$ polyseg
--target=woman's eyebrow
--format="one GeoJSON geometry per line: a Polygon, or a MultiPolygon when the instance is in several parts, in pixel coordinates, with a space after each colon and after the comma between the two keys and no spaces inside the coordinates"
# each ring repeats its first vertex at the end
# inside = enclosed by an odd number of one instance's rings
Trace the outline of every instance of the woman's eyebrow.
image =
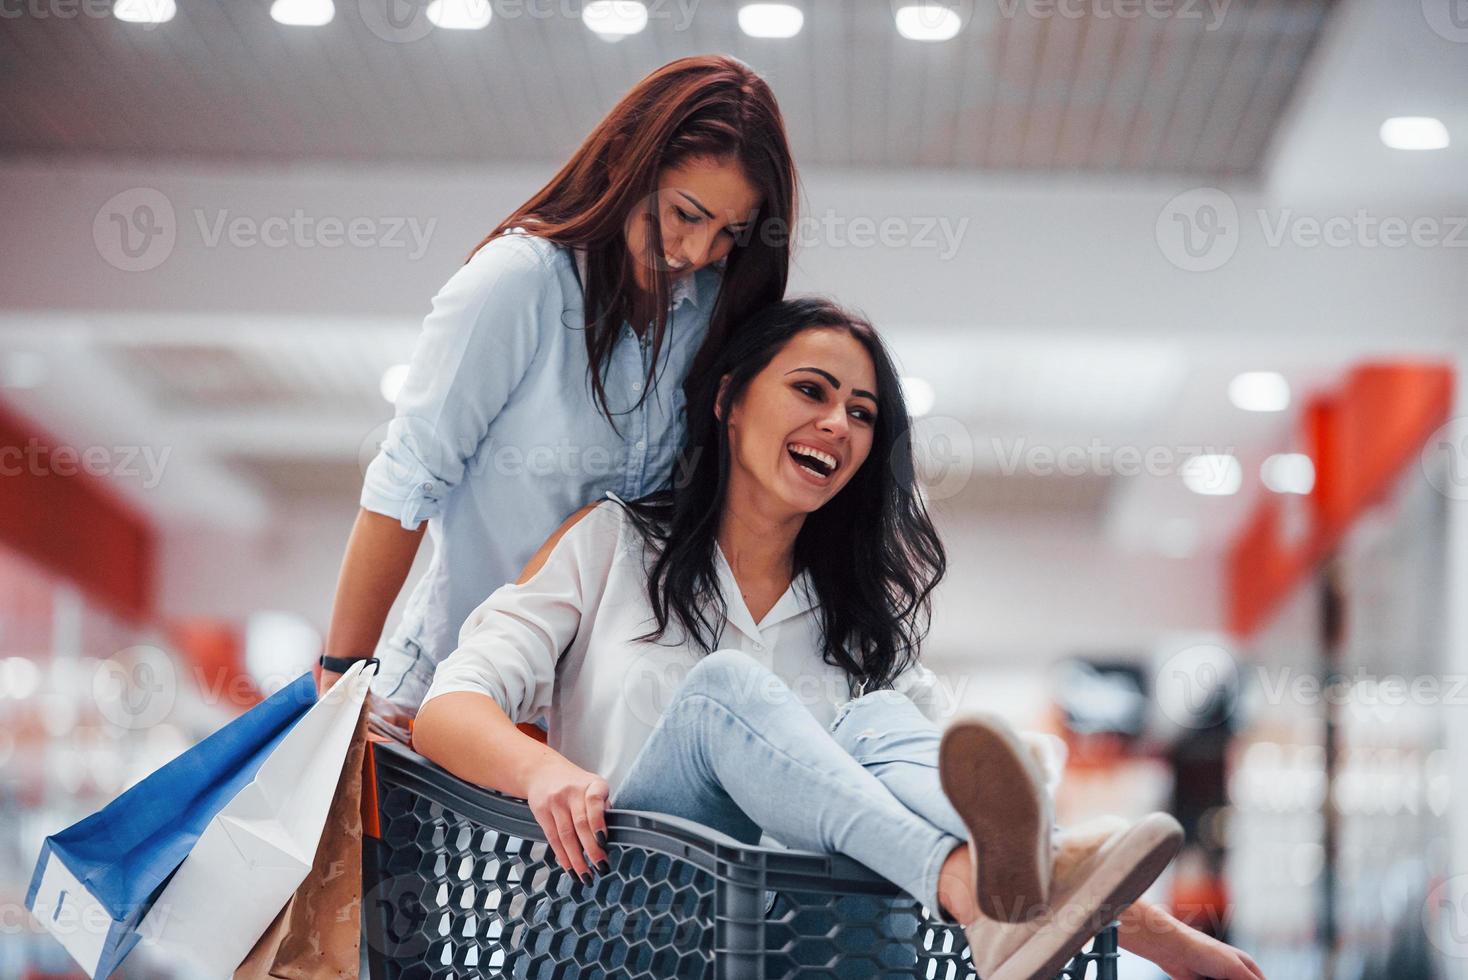
{"type": "Polygon", "coordinates": [[[714,219],[714,214],[708,209],[695,197],[685,191],[681,191],[677,192],[690,203],[707,218],[714,219]]]}
{"type": "MultiPolygon", "coordinates": [[[[678,193],[707,218],[712,219],[715,217],[711,211],[700,202],[697,198],[685,191],[679,190],[678,193]]],[[[752,219],[746,219],[739,221],[730,222],[728,227],[739,229],[749,225],[752,219]]]]}
{"type": "MultiPolygon", "coordinates": [[[[797,368],[787,372],[787,374],[802,371],[806,371],[818,374],[822,377],[835,389],[839,391],[842,383],[833,375],[822,369],[808,366],[797,368]]],[[[876,395],[866,390],[853,388],[851,393],[856,396],[869,398],[874,402],[879,402],[876,395]]]]}

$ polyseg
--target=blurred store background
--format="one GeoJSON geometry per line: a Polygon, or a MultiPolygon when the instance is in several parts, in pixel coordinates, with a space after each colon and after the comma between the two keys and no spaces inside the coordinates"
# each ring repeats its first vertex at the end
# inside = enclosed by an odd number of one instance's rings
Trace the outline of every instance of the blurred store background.
{"type": "MultiPolygon", "coordinates": [[[[1251,952],[1271,978],[1468,978],[1468,799],[1455,784],[1468,731],[1468,429],[1456,380],[1468,348],[1468,10],[1460,0],[1024,0],[605,3],[359,0],[5,0],[0,18],[0,855],[0,977],[72,977],[70,961],[23,908],[40,839],[87,813],[314,661],[359,491],[429,300],[491,226],[536,188],[625,89],[652,68],[688,52],[732,52],[764,73],[782,104],[804,178],[804,220],[792,289],[826,292],[867,312],[894,345],[922,420],[924,476],[952,557],[926,654],[960,707],[994,707],[1071,745],[1062,817],[1168,808],[1186,823],[1190,846],[1153,894],[1185,917],[1251,952]]],[[[170,976],[168,965],[134,959],[126,977],[170,976]]],[[[1124,977],[1156,977],[1145,962],[1126,960],[1124,977]]]]}

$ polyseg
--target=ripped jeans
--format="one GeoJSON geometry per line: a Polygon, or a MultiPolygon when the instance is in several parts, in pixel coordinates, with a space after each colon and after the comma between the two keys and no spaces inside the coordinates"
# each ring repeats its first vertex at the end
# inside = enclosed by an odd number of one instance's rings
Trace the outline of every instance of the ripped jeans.
{"type": "Polygon", "coordinates": [[[744,652],[719,649],[691,668],[610,801],[611,807],[666,813],[696,821],[746,843],[758,843],[763,830],[790,848],[848,855],[920,900],[934,917],[949,921],[936,899],[942,862],[968,837],[966,828],[941,789],[936,769],[940,731],[905,695],[889,690],[870,692],[843,705],[827,731],[779,678],[744,652]]]}

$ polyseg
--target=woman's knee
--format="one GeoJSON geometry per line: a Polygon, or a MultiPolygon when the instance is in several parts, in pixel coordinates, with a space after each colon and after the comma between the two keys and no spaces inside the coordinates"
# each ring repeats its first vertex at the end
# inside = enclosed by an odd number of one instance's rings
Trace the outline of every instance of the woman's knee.
{"type": "Polygon", "coordinates": [[[680,688],[680,695],[701,694],[726,702],[739,702],[755,698],[769,699],[783,697],[788,690],[783,681],[763,664],[739,649],[727,648],[713,651],[697,662],[689,671],[680,688]]]}
{"type": "Polygon", "coordinates": [[[832,731],[857,725],[865,724],[885,728],[896,725],[904,728],[921,727],[936,727],[906,694],[892,689],[881,689],[871,691],[849,700],[839,707],[836,715],[829,727],[832,731]]]}
{"type": "Polygon", "coordinates": [[[856,755],[858,747],[870,747],[870,739],[880,741],[887,738],[929,736],[935,739],[942,734],[939,730],[906,695],[894,690],[880,690],[867,693],[842,705],[828,729],[835,740],[851,754],[856,755]]]}
{"type": "Polygon", "coordinates": [[[712,687],[723,690],[738,682],[744,682],[751,678],[757,679],[770,671],[752,657],[738,649],[727,648],[712,651],[697,662],[690,670],[684,681],[684,687],[712,687]]]}

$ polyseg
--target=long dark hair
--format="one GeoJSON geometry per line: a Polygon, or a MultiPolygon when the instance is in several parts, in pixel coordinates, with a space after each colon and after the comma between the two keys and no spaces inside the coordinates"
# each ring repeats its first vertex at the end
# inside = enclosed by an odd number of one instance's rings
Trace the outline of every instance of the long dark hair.
{"type": "Polygon", "coordinates": [[[932,592],[946,571],[946,554],[918,491],[911,440],[911,425],[895,367],[880,337],[867,320],[821,297],[799,297],[767,306],[739,328],[708,370],[697,376],[688,408],[688,431],[678,472],[685,474],[672,488],[629,503],[629,514],[657,553],[648,574],[648,596],[657,626],[639,639],[661,641],[675,619],[688,640],[708,654],[718,640],[727,607],[715,569],[715,539],[726,500],[731,454],[726,421],[732,408],[754,378],[794,336],[809,328],[843,329],[866,348],[875,368],[879,404],[869,456],[830,502],[807,516],[795,542],[795,571],[808,570],[823,622],[823,659],[869,690],[882,688],[915,659],[930,622],[932,592]],[[729,378],[720,396],[720,380],[729,378]]]}
{"type": "Polygon", "coordinates": [[[622,97],[550,181],[497,225],[473,252],[510,228],[534,221],[534,234],[557,243],[586,249],[587,281],[583,283],[590,386],[603,413],[612,420],[602,377],[620,326],[630,315],[630,299],[637,291],[633,262],[641,262],[650,273],[655,317],[651,334],[651,360],[641,399],[652,390],[669,314],[671,279],[657,259],[664,253],[655,206],[660,171],[694,159],[734,160],[762,199],[754,219],[727,257],[706,340],[691,369],[698,372],[725,342],[733,326],[744,322],[755,309],[782,298],[786,287],[796,206],[796,172],[779,107],[767,83],[749,67],[733,57],[709,55],[681,58],[652,72],[622,97]],[[634,209],[641,209],[648,228],[645,256],[629,256],[625,241],[625,223],[634,209]]]}

